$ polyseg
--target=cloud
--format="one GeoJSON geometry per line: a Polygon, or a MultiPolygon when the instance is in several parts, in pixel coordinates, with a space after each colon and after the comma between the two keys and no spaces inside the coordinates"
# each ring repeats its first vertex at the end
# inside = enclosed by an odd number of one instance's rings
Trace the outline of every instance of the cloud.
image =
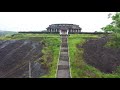
{"type": "MultiPolygon", "coordinates": [[[[111,12],[0,12],[0,30],[4,30],[21,31],[38,31],[45,30],[50,24],[63,23],[67,23],[78,24],[82,29],[82,31],[87,31],[85,32],[94,31],[99,31],[101,27],[102,27],[110,23],[111,21],[112,20],[108,19],[108,14],[111,12]]],[[[113,14],[116,12],[112,12],[113,14]]]]}

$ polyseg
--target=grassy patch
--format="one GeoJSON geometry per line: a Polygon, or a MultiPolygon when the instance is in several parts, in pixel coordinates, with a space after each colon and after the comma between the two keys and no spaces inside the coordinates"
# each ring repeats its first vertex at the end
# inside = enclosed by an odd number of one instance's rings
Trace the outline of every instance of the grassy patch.
{"type": "Polygon", "coordinates": [[[49,55],[52,56],[52,61],[48,63],[49,67],[49,73],[48,74],[41,77],[39,78],[55,78],[56,71],[58,58],[59,56],[60,42],[60,38],[47,38],[46,40],[45,38],[46,45],[48,49],[48,50],[45,51],[48,52],[46,51],[50,50],[50,53],[49,54],[45,53],[47,54],[45,57],[46,59],[48,54],[49,55]]]}
{"type": "Polygon", "coordinates": [[[119,71],[120,73],[120,69],[118,66],[118,69],[114,72],[111,74],[106,74],[100,71],[94,67],[89,65],[84,62],[83,56],[84,50],[81,48],[78,49],[76,46],[79,45],[77,44],[81,45],[87,40],[85,39],[93,38],[97,38],[100,36],[96,35],[87,35],[82,34],[78,35],[70,35],[68,40],[69,46],[69,54],[70,58],[71,70],[72,78],[116,78],[120,77],[119,71]]]}
{"type": "Polygon", "coordinates": [[[80,50],[79,52],[81,56],[78,55],[78,50],[76,47],[78,44],[83,44],[86,40],[88,38],[93,38],[98,37],[96,35],[92,35],[78,34],[73,34],[75,35],[70,35],[68,40],[69,46],[69,54],[70,58],[71,70],[72,77],[74,78],[77,77],[75,78],[80,77],[79,74],[81,71],[79,67],[83,67],[84,63],[85,64],[82,57],[83,50],[80,50]],[[78,60],[78,56],[79,56],[79,59],[81,60],[78,60]]]}
{"type": "Polygon", "coordinates": [[[113,34],[111,35],[112,37],[105,45],[105,47],[114,48],[120,48],[120,34],[118,32],[117,34],[113,34]]]}
{"type": "Polygon", "coordinates": [[[58,38],[59,38],[59,34],[17,34],[13,35],[9,35],[5,36],[0,36],[0,40],[15,40],[28,39],[31,37],[33,38],[34,37],[39,37],[43,38],[41,37],[47,38],[51,37],[55,38],[53,37],[58,38]]]}

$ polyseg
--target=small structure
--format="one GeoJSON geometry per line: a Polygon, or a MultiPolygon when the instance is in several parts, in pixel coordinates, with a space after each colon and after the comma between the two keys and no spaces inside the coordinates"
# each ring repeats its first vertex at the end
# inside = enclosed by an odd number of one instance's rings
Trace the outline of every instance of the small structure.
{"type": "Polygon", "coordinates": [[[60,35],[68,35],[70,33],[80,33],[81,31],[81,27],[80,29],[79,25],[73,24],[50,24],[52,25],[48,25],[50,26],[46,28],[47,30],[47,32],[59,32],[60,35]]]}

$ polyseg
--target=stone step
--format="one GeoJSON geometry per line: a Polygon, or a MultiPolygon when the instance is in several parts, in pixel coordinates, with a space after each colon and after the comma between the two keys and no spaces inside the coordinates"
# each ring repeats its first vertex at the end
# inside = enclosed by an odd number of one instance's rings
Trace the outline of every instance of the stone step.
{"type": "Polygon", "coordinates": [[[67,38],[60,38],[63,40],[67,40],[67,38]]]}
{"type": "Polygon", "coordinates": [[[58,70],[69,70],[69,65],[58,65],[58,70]]]}
{"type": "Polygon", "coordinates": [[[61,49],[61,52],[68,52],[68,49],[61,49]]]}
{"type": "Polygon", "coordinates": [[[60,39],[67,39],[67,37],[63,37],[60,39]]]}
{"type": "Polygon", "coordinates": [[[62,40],[62,43],[67,43],[67,40],[62,40]]]}
{"type": "Polygon", "coordinates": [[[61,48],[60,52],[61,50],[60,54],[58,66],[57,77],[58,78],[70,78],[70,73],[69,68],[70,70],[69,66],[69,62],[68,51],[67,36],[68,35],[62,35],[61,40],[62,41],[61,44],[61,48]]]}
{"type": "Polygon", "coordinates": [[[67,43],[67,41],[63,40],[62,43],[67,43]]]}
{"type": "Polygon", "coordinates": [[[60,35],[63,37],[67,37],[68,36],[64,34],[60,35]]]}
{"type": "Polygon", "coordinates": [[[58,78],[70,78],[70,74],[69,70],[58,70],[57,77],[58,78]]]}
{"type": "Polygon", "coordinates": [[[69,59],[69,57],[67,56],[60,56],[59,60],[68,61],[69,59]]]}
{"type": "Polygon", "coordinates": [[[60,60],[58,65],[69,65],[69,61],[66,61],[60,60]]]}
{"type": "Polygon", "coordinates": [[[60,54],[65,56],[66,55],[67,57],[68,53],[69,52],[60,52],[60,54]]]}
{"type": "Polygon", "coordinates": [[[63,56],[68,56],[68,52],[60,52],[60,57],[63,56]]]}
{"type": "Polygon", "coordinates": [[[63,49],[69,49],[66,47],[62,47],[64,48],[60,48],[63,49]]]}
{"type": "Polygon", "coordinates": [[[63,43],[62,42],[61,47],[68,47],[68,44],[67,43],[63,43]]]}

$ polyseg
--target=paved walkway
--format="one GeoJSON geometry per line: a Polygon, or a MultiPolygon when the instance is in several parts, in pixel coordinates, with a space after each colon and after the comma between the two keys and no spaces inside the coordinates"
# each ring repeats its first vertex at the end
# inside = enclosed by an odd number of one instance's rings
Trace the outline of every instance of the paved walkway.
{"type": "Polygon", "coordinates": [[[69,62],[68,49],[68,45],[67,41],[68,37],[67,35],[62,35],[61,38],[62,42],[61,43],[61,47],[59,59],[57,71],[57,75],[56,78],[71,78],[70,73],[70,67],[69,62]]]}

